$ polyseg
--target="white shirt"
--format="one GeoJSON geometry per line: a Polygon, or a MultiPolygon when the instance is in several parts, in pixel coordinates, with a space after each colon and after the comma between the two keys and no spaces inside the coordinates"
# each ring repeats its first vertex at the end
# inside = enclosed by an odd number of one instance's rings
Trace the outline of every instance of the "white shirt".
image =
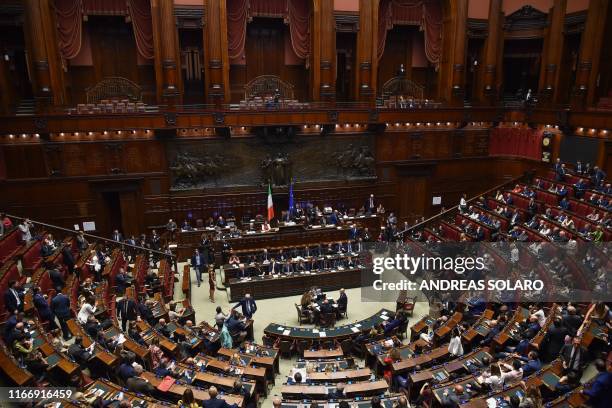
{"type": "Polygon", "coordinates": [[[91,305],[88,303],[84,303],[78,313],[77,318],[81,324],[86,324],[89,316],[94,314],[96,310],[96,307],[91,305]]]}
{"type": "Polygon", "coordinates": [[[538,319],[538,324],[541,326],[539,327],[544,327],[546,322],[546,317],[544,311],[541,309],[534,313],[534,314],[538,319]]]}

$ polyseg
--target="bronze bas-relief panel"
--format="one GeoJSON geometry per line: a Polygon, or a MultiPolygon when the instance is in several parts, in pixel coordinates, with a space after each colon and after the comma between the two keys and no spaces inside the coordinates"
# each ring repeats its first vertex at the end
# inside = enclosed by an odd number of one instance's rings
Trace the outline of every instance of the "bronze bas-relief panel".
{"type": "Polygon", "coordinates": [[[271,184],[275,186],[289,185],[291,179],[297,183],[301,182],[367,179],[376,177],[375,167],[374,136],[369,134],[339,136],[297,136],[280,143],[269,143],[257,137],[233,139],[193,140],[187,141],[175,140],[167,144],[167,155],[169,162],[169,170],[173,190],[185,190],[205,188],[251,186],[271,184]]]}

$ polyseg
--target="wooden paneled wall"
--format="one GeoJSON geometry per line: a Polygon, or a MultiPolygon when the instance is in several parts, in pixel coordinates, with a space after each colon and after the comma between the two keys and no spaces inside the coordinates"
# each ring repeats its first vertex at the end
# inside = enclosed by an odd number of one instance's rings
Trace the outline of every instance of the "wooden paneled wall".
{"type": "MultiPolygon", "coordinates": [[[[230,210],[237,216],[264,213],[266,195],[263,187],[257,186],[237,188],[209,188],[205,190],[171,191],[165,143],[173,143],[172,139],[168,141],[156,140],[1,145],[1,156],[5,158],[6,180],[0,183],[0,194],[3,198],[3,211],[72,228],[75,223],[96,221],[99,233],[108,234],[112,228],[121,228],[128,234],[144,231],[148,227],[165,224],[170,217],[181,220],[191,214],[194,220],[230,210]]],[[[525,160],[488,157],[488,131],[477,129],[460,131],[388,132],[376,136],[377,168],[378,177],[374,180],[301,183],[295,186],[295,201],[312,201],[320,205],[360,207],[368,194],[374,193],[388,209],[398,211],[400,218],[409,220],[438,211],[431,203],[432,196],[442,196],[443,205],[454,205],[462,192],[476,194],[537,164],[525,160]]],[[[273,194],[279,212],[286,208],[288,197],[287,189],[278,188],[273,194]]]]}
{"type": "Polygon", "coordinates": [[[65,75],[70,104],[86,103],[86,90],[107,77],[121,77],[129,79],[139,85],[143,92],[143,100],[147,103],[155,103],[156,83],[153,62],[147,65],[138,65],[137,50],[131,25],[127,23],[120,17],[109,17],[93,16],[82,26],[87,32],[88,43],[82,46],[91,48],[92,65],[68,65],[68,70],[65,75]]]}
{"type": "Polygon", "coordinates": [[[288,26],[280,19],[256,19],[247,24],[247,34],[245,48],[245,60],[242,65],[235,64],[230,66],[231,101],[235,103],[244,98],[244,86],[251,80],[261,75],[276,75],[294,86],[295,97],[299,100],[308,100],[310,91],[308,71],[304,64],[298,65],[286,65],[286,58],[285,53],[291,51],[286,49],[286,41],[290,35],[288,26]]]}

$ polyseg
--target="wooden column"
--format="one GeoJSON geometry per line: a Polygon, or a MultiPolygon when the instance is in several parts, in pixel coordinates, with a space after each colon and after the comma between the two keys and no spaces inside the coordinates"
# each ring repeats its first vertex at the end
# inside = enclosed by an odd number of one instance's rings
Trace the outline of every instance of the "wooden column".
{"type": "Polygon", "coordinates": [[[205,50],[204,54],[205,64],[205,90],[208,101],[216,103],[228,103],[230,99],[229,74],[229,59],[227,47],[227,15],[226,0],[205,0],[206,20],[204,34],[204,40],[205,50]]]}
{"type": "Polygon", "coordinates": [[[4,57],[4,52],[0,52],[0,113],[4,114],[8,114],[10,110],[11,102],[14,98],[14,91],[13,87],[11,83],[10,74],[8,67],[8,63],[4,57]]]}
{"type": "Polygon", "coordinates": [[[379,0],[360,0],[359,21],[359,30],[357,34],[357,54],[356,85],[355,94],[359,100],[373,102],[375,99],[377,84],[377,66],[378,22],[379,0]]]}
{"type": "Polygon", "coordinates": [[[497,64],[500,40],[501,34],[502,0],[491,0],[489,8],[488,25],[488,36],[485,43],[484,68],[482,79],[482,85],[478,90],[478,99],[491,105],[494,105],[497,97],[498,91],[496,84],[496,79],[498,71],[497,64]]]}
{"type": "Polygon", "coordinates": [[[161,33],[160,40],[161,56],[161,61],[163,76],[163,84],[162,95],[165,102],[171,105],[180,102],[181,97],[180,92],[180,64],[178,48],[177,28],[176,19],[174,13],[174,4],[173,0],[159,0],[160,25],[161,33]]]}
{"type": "Polygon", "coordinates": [[[52,104],[57,105],[64,103],[64,93],[62,87],[62,75],[59,63],[59,56],[56,41],[55,25],[49,0],[24,0],[26,22],[24,26],[31,70],[32,82],[34,86],[33,92],[40,108],[44,108],[52,104]]]}
{"type": "Polygon", "coordinates": [[[572,101],[572,106],[579,109],[584,108],[593,104],[594,90],[596,82],[604,32],[608,5],[609,0],[590,0],[586,23],[584,31],[581,36],[581,41],[574,93],[572,101]]]}
{"type": "Polygon", "coordinates": [[[320,67],[321,55],[320,49],[321,41],[320,42],[321,34],[320,29],[321,25],[320,12],[320,1],[314,0],[312,2],[311,20],[310,24],[311,28],[311,38],[310,67],[310,76],[311,92],[310,96],[312,101],[320,101],[320,95],[321,73],[319,67],[320,67]]]}
{"type": "Polygon", "coordinates": [[[452,95],[451,99],[453,104],[462,105],[465,93],[465,70],[466,48],[467,22],[468,0],[455,0],[455,10],[454,19],[455,19],[453,64],[452,69],[452,95]]]}
{"type": "Polygon", "coordinates": [[[333,10],[333,2],[326,0],[313,0],[314,12],[315,19],[320,22],[318,25],[319,31],[318,38],[319,44],[318,51],[320,56],[319,63],[313,67],[320,70],[319,99],[329,101],[335,100],[335,80],[336,74],[335,69],[336,61],[335,20],[333,10]]]}
{"type": "Polygon", "coordinates": [[[546,57],[546,62],[543,75],[544,79],[541,91],[541,98],[543,102],[556,102],[558,95],[558,89],[559,67],[562,55],[564,40],[564,25],[567,0],[554,0],[547,41],[546,49],[544,50],[546,57]]]}

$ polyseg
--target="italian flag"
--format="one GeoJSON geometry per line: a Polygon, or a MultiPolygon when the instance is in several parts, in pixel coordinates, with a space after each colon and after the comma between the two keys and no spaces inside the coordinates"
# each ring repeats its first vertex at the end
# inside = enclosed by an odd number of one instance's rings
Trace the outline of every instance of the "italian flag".
{"type": "Polygon", "coordinates": [[[269,183],[268,190],[267,209],[267,214],[268,222],[270,222],[274,217],[274,212],[273,201],[270,184],[269,183]]]}

